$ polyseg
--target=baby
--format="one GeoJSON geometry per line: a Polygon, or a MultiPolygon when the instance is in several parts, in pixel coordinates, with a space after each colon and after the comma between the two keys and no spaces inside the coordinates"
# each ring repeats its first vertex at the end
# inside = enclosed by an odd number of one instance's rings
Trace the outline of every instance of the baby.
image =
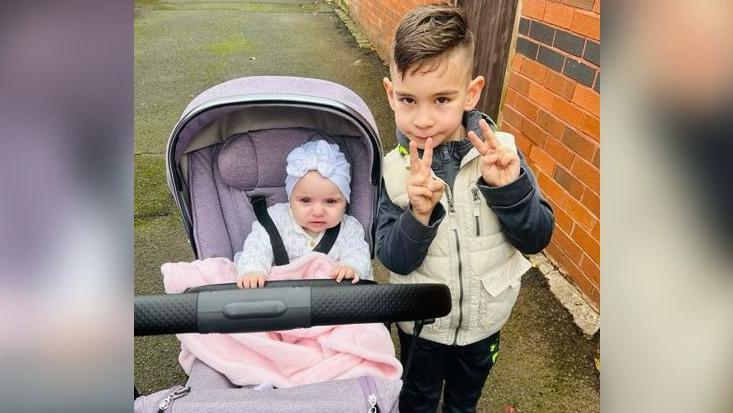
{"type": "MultiPolygon", "coordinates": [[[[336,144],[331,144],[323,140],[306,143],[290,152],[287,159],[285,186],[289,202],[272,205],[267,211],[281,237],[289,259],[294,260],[315,250],[328,230],[340,226],[336,239],[329,251],[322,251],[338,263],[329,275],[338,282],[350,278],[354,284],[360,279],[373,279],[369,248],[362,225],[353,217],[344,213],[350,200],[350,165],[336,144]]],[[[254,222],[250,233],[244,243],[243,250],[234,256],[238,272],[237,285],[241,288],[252,288],[263,287],[274,261],[273,247],[269,235],[260,222],[254,222]]]]}

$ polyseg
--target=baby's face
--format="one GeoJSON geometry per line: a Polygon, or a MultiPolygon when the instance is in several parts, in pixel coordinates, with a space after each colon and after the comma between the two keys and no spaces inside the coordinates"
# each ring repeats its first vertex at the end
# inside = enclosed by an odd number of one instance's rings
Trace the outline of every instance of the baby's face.
{"type": "Polygon", "coordinates": [[[310,171],[296,183],[291,195],[290,206],[296,223],[312,236],[317,234],[340,223],[344,215],[346,207],[346,201],[340,190],[331,180],[324,178],[316,171],[310,171]]]}
{"type": "Polygon", "coordinates": [[[428,138],[432,138],[434,147],[451,140],[461,140],[464,136],[462,122],[463,112],[475,108],[483,83],[483,77],[470,80],[470,72],[466,67],[466,60],[461,51],[449,54],[435,69],[426,72],[421,69],[417,71],[408,70],[403,76],[396,73],[396,68],[391,70],[391,79],[384,78],[384,85],[390,105],[395,114],[396,126],[406,137],[415,142],[419,148],[423,149],[428,138]]]}

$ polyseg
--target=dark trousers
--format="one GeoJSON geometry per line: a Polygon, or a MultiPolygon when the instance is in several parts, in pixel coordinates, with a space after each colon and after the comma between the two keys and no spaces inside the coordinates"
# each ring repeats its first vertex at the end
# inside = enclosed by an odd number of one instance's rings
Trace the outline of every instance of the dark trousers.
{"type": "Polygon", "coordinates": [[[401,349],[400,356],[403,365],[407,369],[408,355],[411,347],[416,344],[412,360],[409,366],[408,377],[403,378],[404,382],[399,404],[399,411],[403,413],[420,412],[436,412],[441,395],[443,393],[442,413],[474,412],[486,380],[498,354],[500,334],[499,332],[481,341],[463,346],[441,344],[409,335],[398,329],[401,349]]]}

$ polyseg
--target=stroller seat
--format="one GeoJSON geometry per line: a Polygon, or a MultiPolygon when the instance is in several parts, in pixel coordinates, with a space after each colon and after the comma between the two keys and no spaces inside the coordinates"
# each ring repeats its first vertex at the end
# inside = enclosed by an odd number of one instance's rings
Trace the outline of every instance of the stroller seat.
{"type": "Polygon", "coordinates": [[[266,198],[268,206],[288,200],[284,189],[286,157],[290,150],[308,141],[324,139],[337,143],[352,167],[352,199],[347,212],[354,217],[363,225],[368,244],[372,245],[371,237],[372,215],[371,204],[373,195],[369,181],[369,164],[365,156],[352,156],[366,151],[360,139],[342,136],[330,137],[319,131],[307,128],[272,128],[233,135],[222,143],[196,150],[188,155],[188,175],[190,186],[194,236],[196,241],[197,255],[200,259],[217,256],[231,258],[239,251],[256,218],[251,202],[252,198],[262,196],[266,198]],[[198,225],[202,221],[206,225],[198,225]]]}

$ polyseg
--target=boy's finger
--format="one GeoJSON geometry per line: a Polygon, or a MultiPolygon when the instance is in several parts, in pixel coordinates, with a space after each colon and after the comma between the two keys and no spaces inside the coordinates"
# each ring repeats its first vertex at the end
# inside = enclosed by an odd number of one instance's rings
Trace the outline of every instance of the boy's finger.
{"type": "Polygon", "coordinates": [[[410,186],[412,187],[408,187],[408,196],[415,196],[431,198],[433,194],[433,191],[423,186],[410,186]]]}
{"type": "Polygon", "coordinates": [[[437,192],[442,190],[444,186],[443,185],[442,183],[436,180],[432,180],[434,181],[429,182],[428,186],[428,190],[430,190],[432,192],[437,192]]]}
{"type": "Polygon", "coordinates": [[[261,287],[259,288],[264,287],[265,282],[265,278],[263,277],[258,277],[257,282],[258,280],[258,286],[261,287]]]}
{"type": "Polygon", "coordinates": [[[489,152],[489,148],[487,144],[486,144],[477,136],[475,132],[471,131],[469,131],[467,135],[467,136],[469,140],[481,155],[485,155],[489,152]]]}
{"type": "Polygon", "coordinates": [[[422,161],[421,160],[422,165],[426,167],[426,172],[429,173],[431,169],[432,160],[433,156],[433,143],[432,138],[428,138],[425,145],[422,161]]]}
{"type": "Polygon", "coordinates": [[[358,275],[355,274],[352,281],[352,284],[354,284],[358,283],[360,279],[358,275]]]}
{"type": "Polygon", "coordinates": [[[410,169],[412,174],[417,173],[419,170],[419,159],[417,151],[417,145],[414,141],[410,141],[409,145],[410,159],[410,169]]]}
{"type": "Polygon", "coordinates": [[[496,149],[499,147],[500,143],[491,129],[487,122],[483,119],[479,120],[479,125],[486,143],[490,149],[496,149]]]}

